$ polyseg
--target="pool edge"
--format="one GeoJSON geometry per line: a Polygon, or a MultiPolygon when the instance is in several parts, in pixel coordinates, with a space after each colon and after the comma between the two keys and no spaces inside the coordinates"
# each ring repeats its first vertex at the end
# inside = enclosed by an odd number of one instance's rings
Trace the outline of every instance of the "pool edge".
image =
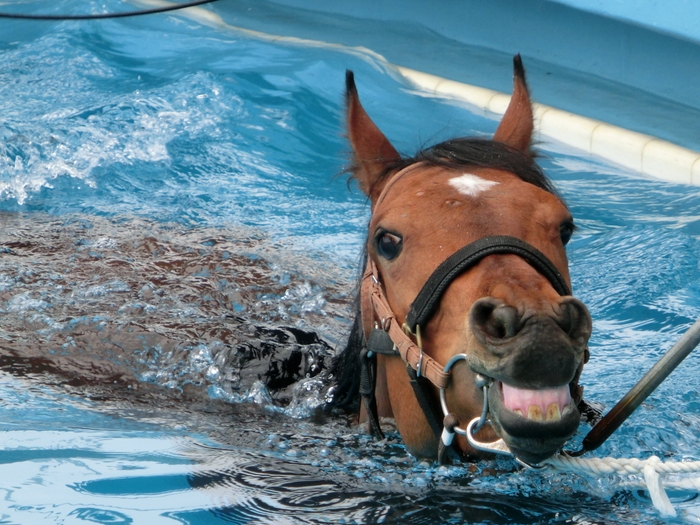
{"type": "MultiPolygon", "coordinates": [[[[607,123],[534,102],[536,139],[546,143],[544,137],[622,166],[639,174],[671,182],[700,186],[700,153],[658,138],[629,130],[607,123]]],[[[392,65],[400,74],[414,86],[437,97],[460,100],[482,111],[485,116],[496,118],[503,114],[510,100],[510,95],[493,90],[458,82],[400,66],[392,65]]]]}

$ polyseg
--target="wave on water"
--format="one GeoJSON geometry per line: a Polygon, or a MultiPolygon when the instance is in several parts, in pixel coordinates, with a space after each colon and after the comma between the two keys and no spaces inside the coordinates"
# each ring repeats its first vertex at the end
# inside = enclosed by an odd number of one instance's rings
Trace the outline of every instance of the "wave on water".
{"type": "Polygon", "coordinates": [[[178,396],[221,399],[231,402],[255,402],[295,417],[307,417],[325,401],[330,383],[327,370],[337,345],[348,329],[348,297],[353,284],[337,279],[331,263],[321,268],[297,254],[285,254],[265,236],[233,229],[191,228],[134,218],[111,218],[2,214],[0,232],[0,312],[4,317],[0,335],[0,362],[4,369],[27,375],[48,370],[74,386],[84,386],[91,396],[105,396],[100,386],[148,391],[150,384],[178,396]],[[285,257],[284,271],[279,267],[279,257],[285,257]]]}

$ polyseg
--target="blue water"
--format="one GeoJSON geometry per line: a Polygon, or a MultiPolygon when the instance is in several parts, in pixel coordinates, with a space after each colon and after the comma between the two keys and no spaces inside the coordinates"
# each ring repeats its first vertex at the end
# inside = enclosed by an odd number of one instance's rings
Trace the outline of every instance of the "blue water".
{"type": "MultiPolygon", "coordinates": [[[[342,93],[345,69],[354,69],[364,106],[401,152],[410,154],[423,145],[457,135],[490,135],[497,122],[413,91],[370,55],[266,40],[176,15],[95,22],[0,22],[0,225],[0,310],[1,404],[0,436],[0,522],[7,523],[501,523],[662,523],[644,494],[619,487],[616,480],[514,471],[508,461],[444,468],[409,457],[395,434],[379,445],[341,418],[308,418],[323,401],[328,385],[308,377],[281,402],[258,381],[230,367],[222,349],[253,324],[315,331],[332,346],[341,344],[349,328],[352,291],[368,210],[364,197],[342,175],[348,148],[344,138],[342,93]]],[[[542,144],[542,164],[567,200],[580,228],[568,248],[575,293],[589,306],[594,320],[591,359],[582,378],[588,399],[611,407],[700,314],[700,190],[649,180],[554,144],[542,144]]],[[[693,354],[596,455],[700,459],[699,357],[693,354]]],[[[696,493],[675,493],[672,498],[682,512],[678,522],[697,522],[696,493]]],[[[59,2],[50,9],[71,12],[123,8],[119,2],[59,2]]],[[[36,11],[42,2],[23,2],[14,7],[36,11]]]]}

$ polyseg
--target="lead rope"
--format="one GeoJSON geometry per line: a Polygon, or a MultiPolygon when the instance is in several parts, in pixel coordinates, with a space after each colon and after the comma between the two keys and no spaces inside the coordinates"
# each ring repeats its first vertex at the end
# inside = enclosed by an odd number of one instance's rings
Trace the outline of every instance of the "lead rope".
{"type": "Polygon", "coordinates": [[[542,465],[561,472],[591,475],[599,477],[606,475],[614,475],[630,477],[637,477],[637,479],[631,479],[623,484],[631,488],[646,488],[657,511],[664,517],[674,517],[678,514],[670,501],[665,489],[700,491],[700,461],[686,462],[663,462],[656,456],[652,456],[645,460],[640,460],[635,458],[625,459],[608,457],[602,458],[589,458],[571,457],[564,454],[558,454],[542,462],[542,465]],[[682,474],[688,476],[679,478],[682,474]]]}
{"type": "MultiPolygon", "coordinates": [[[[681,337],[611,410],[607,415],[598,422],[584,439],[580,451],[563,455],[557,455],[544,462],[556,469],[595,474],[613,474],[642,476],[655,508],[664,516],[671,517],[676,516],[676,512],[669,500],[664,487],[688,490],[700,490],[700,462],[661,462],[658,457],[652,456],[646,460],[607,458],[595,458],[585,459],[577,457],[600,446],[627,418],[669,375],[689,354],[700,342],[700,319],[698,319],[681,337]],[[681,480],[663,479],[671,476],[696,474],[681,480]]],[[[642,482],[638,479],[637,486],[642,482]]]]}
{"type": "Polygon", "coordinates": [[[537,465],[531,465],[514,456],[505,444],[502,439],[489,443],[478,442],[474,437],[475,429],[483,424],[480,418],[475,418],[467,425],[466,435],[469,442],[475,449],[500,455],[510,456],[519,464],[531,470],[542,471],[549,469],[562,472],[600,477],[614,475],[630,478],[621,485],[631,488],[646,488],[654,506],[663,517],[675,517],[677,514],[666,493],[666,489],[700,491],[700,461],[686,462],[662,462],[656,455],[644,460],[633,458],[626,459],[609,457],[599,458],[584,458],[571,456],[566,453],[559,453],[537,465]]]}

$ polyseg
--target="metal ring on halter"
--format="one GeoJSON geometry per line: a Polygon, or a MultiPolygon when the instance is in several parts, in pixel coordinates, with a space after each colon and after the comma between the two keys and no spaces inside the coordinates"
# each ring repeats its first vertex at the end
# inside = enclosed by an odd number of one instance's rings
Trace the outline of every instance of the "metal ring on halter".
{"type": "MultiPolygon", "coordinates": [[[[450,359],[447,363],[444,368],[444,372],[448,373],[452,367],[457,362],[461,360],[466,360],[467,358],[466,354],[457,354],[450,359]]],[[[440,388],[440,402],[444,416],[447,416],[450,412],[447,406],[446,397],[446,388],[440,388]]],[[[463,436],[466,436],[467,434],[466,430],[456,426],[454,428],[454,432],[463,436]]]]}
{"type": "MultiPolygon", "coordinates": [[[[514,455],[507,446],[503,439],[499,439],[489,443],[477,441],[473,435],[488,421],[486,417],[488,410],[488,390],[489,386],[487,382],[491,380],[480,374],[477,374],[477,383],[481,383],[484,394],[484,404],[481,416],[471,420],[465,429],[454,426],[454,432],[466,437],[468,442],[474,449],[501,455],[507,455],[513,457],[517,463],[527,468],[535,470],[540,470],[546,468],[546,465],[533,465],[522,460],[514,455]]],[[[448,361],[444,368],[444,372],[448,373],[454,364],[459,361],[468,359],[466,354],[457,354],[448,361]]],[[[446,402],[446,388],[440,388],[440,401],[444,417],[450,413],[446,402]]]]}
{"type": "Polygon", "coordinates": [[[475,418],[467,424],[466,436],[469,443],[474,449],[497,454],[514,456],[502,439],[499,439],[493,442],[481,442],[476,440],[473,435],[475,431],[474,428],[479,421],[479,418],[475,418]]]}
{"type": "Polygon", "coordinates": [[[489,384],[482,386],[483,398],[483,403],[482,412],[480,417],[473,431],[475,433],[479,431],[484,425],[487,421],[487,417],[489,408],[488,401],[488,396],[489,384]]]}
{"type": "Polygon", "coordinates": [[[472,433],[476,432],[475,427],[479,420],[478,418],[474,418],[467,426],[466,436],[469,444],[475,449],[484,452],[510,456],[520,465],[529,469],[536,470],[542,470],[548,467],[545,465],[534,465],[522,460],[513,454],[506,444],[503,439],[499,438],[498,440],[491,442],[478,442],[472,433]]]}

